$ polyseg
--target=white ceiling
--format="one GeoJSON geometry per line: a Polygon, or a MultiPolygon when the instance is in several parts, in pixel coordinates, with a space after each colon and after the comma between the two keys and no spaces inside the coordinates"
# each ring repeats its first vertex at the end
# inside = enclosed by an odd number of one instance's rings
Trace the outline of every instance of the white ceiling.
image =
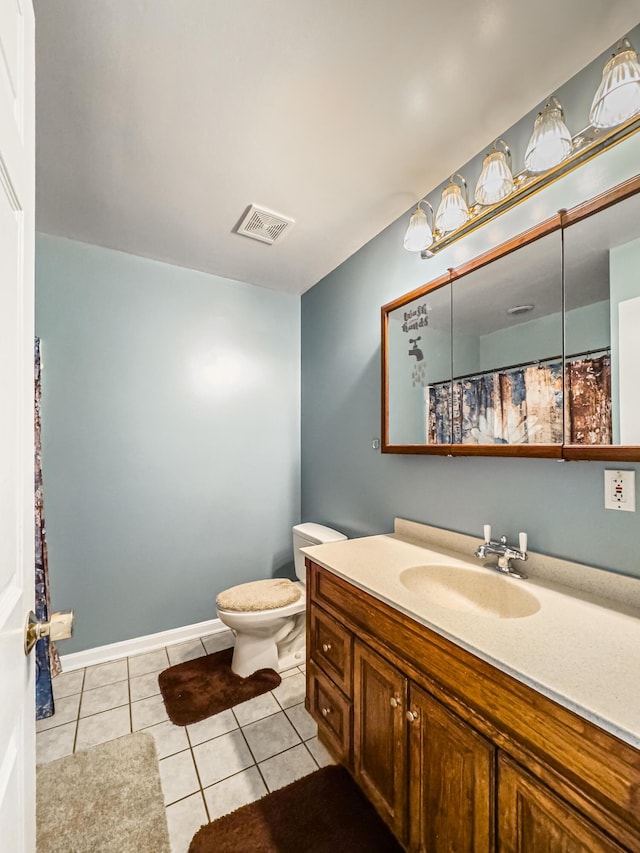
{"type": "Polygon", "coordinates": [[[37,226],[39,230],[291,293],[304,292],[362,246],[638,22],[638,0],[440,0],[164,0],[35,0],[37,95],[37,226]],[[248,205],[263,205],[297,222],[280,243],[269,246],[232,233],[248,205]]]}

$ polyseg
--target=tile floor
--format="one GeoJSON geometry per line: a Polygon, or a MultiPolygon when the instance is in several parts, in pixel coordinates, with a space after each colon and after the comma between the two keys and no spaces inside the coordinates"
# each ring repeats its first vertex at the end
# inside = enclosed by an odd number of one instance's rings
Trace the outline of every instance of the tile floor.
{"type": "Polygon", "coordinates": [[[149,653],[62,674],[53,680],[56,712],[52,718],[37,723],[37,763],[43,763],[142,729],[153,735],[157,748],[172,849],[173,853],[184,853],[198,827],[332,762],[318,738],[315,723],[304,708],[305,686],[304,666],[281,673],[282,682],[276,689],[191,726],[177,727],[167,717],[157,682],[159,672],[171,665],[232,646],[233,638],[228,630],[196,640],[167,647],[149,653]]]}

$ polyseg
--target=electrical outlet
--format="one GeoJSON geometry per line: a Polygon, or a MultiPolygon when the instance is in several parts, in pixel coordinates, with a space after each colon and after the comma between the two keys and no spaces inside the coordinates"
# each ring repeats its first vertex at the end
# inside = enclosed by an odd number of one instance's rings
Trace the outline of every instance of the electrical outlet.
{"type": "Polygon", "coordinates": [[[610,509],[635,512],[635,471],[631,470],[604,470],[604,504],[606,509],[610,509]]]}

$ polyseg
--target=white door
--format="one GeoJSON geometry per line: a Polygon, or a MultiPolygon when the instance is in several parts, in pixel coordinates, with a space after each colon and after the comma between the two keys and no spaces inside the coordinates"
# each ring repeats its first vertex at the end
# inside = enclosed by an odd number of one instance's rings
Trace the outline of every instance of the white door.
{"type": "Polygon", "coordinates": [[[0,0],[0,849],[5,853],[31,853],[35,848],[34,772],[35,762],[34,685],[34,655],[26,658],[23,651],[25,619],[34,602],[33,436],[34,190],[35,161],[34,140],[34,21],[31,0],[0,0]]]}

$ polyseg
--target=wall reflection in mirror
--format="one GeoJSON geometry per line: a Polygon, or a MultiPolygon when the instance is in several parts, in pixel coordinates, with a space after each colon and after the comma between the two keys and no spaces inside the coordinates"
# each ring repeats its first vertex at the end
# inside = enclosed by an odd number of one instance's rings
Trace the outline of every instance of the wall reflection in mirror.
{"type": "Polygon", "coordinates": [[[581,445],[640,445],[640,195],[636,194],[564,229],[566,387],[572,405],[568,407],[565,428],[565,443],[581,445]]]}

